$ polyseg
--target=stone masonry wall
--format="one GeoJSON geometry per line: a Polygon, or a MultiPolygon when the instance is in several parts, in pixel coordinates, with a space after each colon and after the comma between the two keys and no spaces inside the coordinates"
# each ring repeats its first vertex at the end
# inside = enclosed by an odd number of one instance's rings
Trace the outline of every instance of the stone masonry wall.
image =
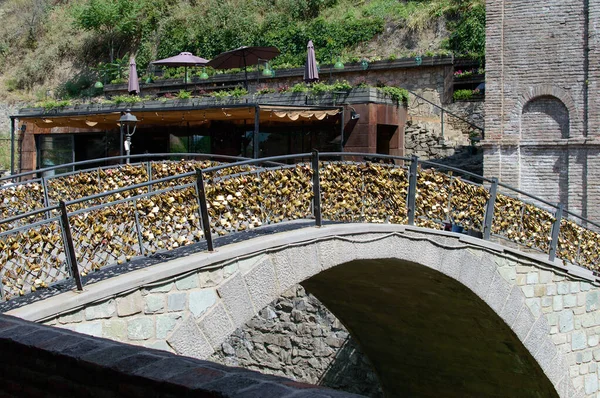
{"type": "Polygon", "coordinates": [[[372,397],[383,396],[377,377],[370,364],[346,329],[332,313],[315,297],[306,293],[302,285],[296,285],[262,310],[245,325],[234,332],[209,359],[230,366],[239,366],[269,374],[275,374],[303,381],[372,397]]]}
{"type": "Polygon", "coordinates": [[[588,282],[578,280],[506,259],[497,258],[496,262],[499,267],[499,272],[508,283],[519,285],[526,298],[526,303],[534,316],[545,315],[550,327],[550,335],[556,347],[543,347],[550,356],[555,349],[567,354],[566,356],[571,378],[576,389],[582,388],[586,397],[596,397],[599,390],[600,369],[597,364],[600,359],[600,293],[597,287],[588,282]]]}

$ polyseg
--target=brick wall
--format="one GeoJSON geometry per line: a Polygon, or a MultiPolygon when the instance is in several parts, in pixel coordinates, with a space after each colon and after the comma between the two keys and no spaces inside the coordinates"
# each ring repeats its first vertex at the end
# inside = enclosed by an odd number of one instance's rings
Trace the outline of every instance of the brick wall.
{"type": "Polygon", "coordinates": [[[497,176],[504,182],[552,201],[560,201],[571,210],[598,221],[600,216],[594,196],[597,190],[597,182],[589,177],[600,174],[594,154],[600,149],[600,136],[598,86],[600,75],[600,31],[600,4],[589,0],[552,0],[541,3],[524,0],[487,1],[486,54],[486,101],[485,105],[486,129],[484,173],[488,177],[497,176]]]}

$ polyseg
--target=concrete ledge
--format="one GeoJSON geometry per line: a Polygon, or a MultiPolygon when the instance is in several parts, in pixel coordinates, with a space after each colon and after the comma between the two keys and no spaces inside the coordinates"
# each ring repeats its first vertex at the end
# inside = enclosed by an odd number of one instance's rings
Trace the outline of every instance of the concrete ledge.
{"type": "Polygon", "coordinates": [[[0,343],[4,356],[0,368],[2,372],[0,387],[0,396],[39,396],[52,397],[65,396],[78,397],[101,396],[159,397],[166,396],[238,397],[243,396],[284,397],[359,397],[359,395],[333,390],[239,368],[233,368],[206,361],[188,358],[169,353],[88,336],[65,330],[32,323],[0,314],[0,343]]]}

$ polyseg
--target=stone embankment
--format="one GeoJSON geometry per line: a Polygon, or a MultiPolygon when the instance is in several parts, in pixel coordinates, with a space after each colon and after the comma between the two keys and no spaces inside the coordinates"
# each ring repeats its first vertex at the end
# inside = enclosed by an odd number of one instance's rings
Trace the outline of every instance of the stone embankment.
{"type": "Polygon", "coordinates": [[[379,397],[383,395],[378,379],[367,359],[341,322],[315,297],[306,293],[302,285],[295,285],[253,317],[244,327],[239,328],[222,344],[220,349],[211,356],[210,360],[230,366],[238,366],[266,373],[288,377],[301,381],[373,397],[379,397]]]}

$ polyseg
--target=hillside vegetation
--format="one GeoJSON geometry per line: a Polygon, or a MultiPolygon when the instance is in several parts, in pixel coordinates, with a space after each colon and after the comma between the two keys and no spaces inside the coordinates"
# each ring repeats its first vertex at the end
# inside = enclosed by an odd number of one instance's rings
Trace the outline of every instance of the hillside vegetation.
{"type": "MultiPolygon", "coordinates": [[[[308,39],[314,41],[318,61],[324,64],[334,61],[339,57],[344,61],[389,59],[412,55],[431,55],[452,52],[473,57],[483,57],[485,37],[485,6],[483,0],[191,0],[11,0],[0,3],[0,93],[5,99],[42,99],[50,95],[57,98],[67,98],[84,94],[98,78],[98,63],[122,62],[135,53],[139,73],[144,74],[151,60],[168,57],[185,50],[209,59],[222,52],[244,45],[276,45],[282,54],[273,61],[273,67],[290,67],[303,65],[308,39]]],[[[110,79],[117,77],[113,70],[110,79]]]]}

